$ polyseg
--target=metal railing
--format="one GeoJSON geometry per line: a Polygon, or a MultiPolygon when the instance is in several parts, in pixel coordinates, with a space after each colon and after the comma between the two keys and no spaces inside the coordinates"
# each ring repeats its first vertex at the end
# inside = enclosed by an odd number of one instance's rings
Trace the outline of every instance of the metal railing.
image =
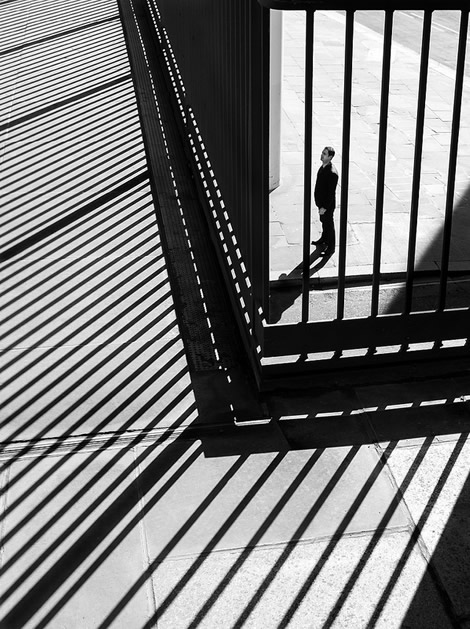
{"type": "Polygon", "coordinates": [[[468,352],[469,307],[446,308],[454,206],[455,182],[464,80],[469,11],[468,2],[397,2],[392,10],[388,3],[303,0],[216,0],[202,4],[170,0],[146,0],[156,29],[183,122],[199,184],[245,342],[259,376],[296,364],[296,368],[324,368],[326,363],[352,352],[352,362],[404,360],[430,356],[448,342],[451,353],[468,352]],[[305,15],[304,159],[300,317],[295,323],[270,323],[269,232],[269,64],[270,10],[302,11],[305,15]],[[314,102],[315,14],[318,10],[345,12],[341,164],[341,184],[335,317],[327,321],[311,321],[311,290],[312,158],[314,102]],[[345,295],[347,283],[348,210],[355,10],[382,10],[384,19],[377,158],[377,164],[370,311],[364,316],[345,318],[345,295]],[[394,12],[410,8],[424,11],[418,85],[406,269],[404,275],[405,296],[402,310],[393,316],[382,316],[378,304],[383,278],[381,267],[384,224],[386,160],[394,12]],[[412,303],[417,271],[416,267],[418,215],[432,21],[434,9],[458,9],[460,17],[452,115],[437,307],[431,312],[413,312],[412,303]],[[427,343],[427,347],[408,352],[411,346],[427,343]],[[397,352],[376,350],[398,346],[397,352]]]}
{"type": "MultiPolygon", "coordinates": [[[[414,3],[396,3],[397,8],[424,9],[418,93],[416,107],[416,122],[406,271],[404,305],[401,312],[393,317],[379,316],[379,297],[383,279],[381,271],[384,222],[386,160],[394,9],[386,8],[379,2],[331,3],[291,0],[261,0],[262,5],[275,9],[305,11],[305,95],[303,256],[300,318],[297,324],[267,326],[265,333],[264,356],[300,356],[307,363],[309,353],[333,352],[338,359],[351,349],[360,357],[359,363],[377,353],[378,348],[386,348],[385,360],[404,360],[411,345],[428,344],[427,352],[440,349],[447,340],[468,352],[468,332],[470,328],[469,299],[465,307],[446,309],[454,204],[455,184],[468,26],[468,6],[461,2],[445,6],[461,10],[455,78],[448,171],[437,305],[434,312],[411,312],[416,269],[416,245],[427,79],[430,60],[429,55],[433,8],[442,8],[442,3],[434,2],[421,7],[414,3]],[[311,321],[311,236],[310,229],[312,218],[312,120],[314,112],[313,87],[315,50],[314,41],[314,20],[317,9],[345,9],[341,184],[338,266],[336,304],[336,315],[332,321],[311,321]],[[383,9],[384,19],[376,187],[370,310],[368,314],[344,320],[346,274],[352,85],[355,9],[383,9]],[[394,346],[398,349],[390,354],[389,348],[394,346]]],[[[316,366],[325,365],[320,359],[316,366]]]]}

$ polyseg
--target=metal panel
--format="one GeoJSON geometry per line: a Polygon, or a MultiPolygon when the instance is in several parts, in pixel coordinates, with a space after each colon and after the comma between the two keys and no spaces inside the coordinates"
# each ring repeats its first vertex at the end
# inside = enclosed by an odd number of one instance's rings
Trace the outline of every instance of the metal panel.
{"type": "Polygon", "coordinates": [[[312,192],[312,129],[313,107],[313,62],[314,40],[314,11],[307,11],[306,18],[305,72],[305,127],[304,150],[304,209],[303,232],[303,256],[302,275],[303,279],[302,294],[302,313],[301,318],[303,322],[309,321],[309,283],[310,275],[309,271],[310,263],[310,235],[312,192]]]}
{"type": "Polygon", "coordinates": [[[337,320],[343,319],[344,315],[345,284],[348,207],[349,173],[350,141],[351,127],[352,78],[353,46],[354,24],[354,11],[348,11],[346,15],[345,54],[344,85],[343,112],[343,143],[341,203],[339,246],[338,277],[337,314],[337,320]]]}
{"type": "Polygon", "coordinates": [[[249,352],[258,354],[262,337],[259,319],[267,299],[269,287],[266,274],[269,267],[267,200],[268,169],[266,164],[267,130],[269,126],[269,101],[266,94],[269,89],[269,12],[250,0],[198,0],[145,0],[160,44],[183,125],[184,138],[188,145],[197,183],[238,320],[249,352]]]}
{"type": "Polygon", "coordinates": [[[411,203],[410,214],[410,224],[408,246],[406,287],[405,300],[405,313],[411,313],[416,248],[416,241],[418,218],[418,210],[421,170],[421,165],[423,145],[426,93],[429,59],[432,13],[431,11],[427,10],[424,15],[421,54],[420,74],[418,95],[414,161],[411,203]]]}
{"type": "Polygon", "coordinates": [[[383,55],[382,78],[380,112],[378,158],[376,197],[375,232],[374,237],[373,274],[372,289],[371,316],[377,316],[379,303],[380,277],[384,204],[385,174],[386,156],[388,107],[390,84],[391,56],[392,37],[393,11],[388,9],[385,13],[385,21],[383,43],[383,55]]]}

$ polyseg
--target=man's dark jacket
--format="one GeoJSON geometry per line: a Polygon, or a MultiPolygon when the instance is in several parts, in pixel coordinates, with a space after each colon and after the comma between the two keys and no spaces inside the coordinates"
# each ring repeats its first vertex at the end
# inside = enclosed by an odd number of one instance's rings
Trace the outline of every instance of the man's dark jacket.
{"type": "Polygon", "coordinates": [[[338,172],[335,166],[330,162],[325,166],[321,166],[318,171],[314,194],[315,203],[318,208],[325,208],[326,210],[333,211],[336,206],[336,197],[335,193],[338,180],[338,172]]]}

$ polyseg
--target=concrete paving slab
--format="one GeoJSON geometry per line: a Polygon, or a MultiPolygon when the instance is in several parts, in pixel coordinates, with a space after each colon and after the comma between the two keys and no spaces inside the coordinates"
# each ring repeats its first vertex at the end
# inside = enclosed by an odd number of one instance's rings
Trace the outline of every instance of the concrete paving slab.
{"type": "Polygon", "coordinates": [[[302,216],[300,209],[303,205],[303,186],[293,186],[289,191],[284,191],[278,188],[272,192],[270,196],[277,198],[277,206],[274,212],[282,217],[282,222],[286,223],[290,220],[297,223],[302,216]],[[286,211],[284,215],[283,211],[286,211]]]}
{"type": "Polygon", "coordinates": [[[147,184],[143,182],[134,186],[122,193],[118,191],[112,199],[82,212],[78,212],[75,218],[70,225],[65,224],[53,234],[45,233],[42,240],[25,249],[23,254],[5,264],[3,277],[7,290],[16,296],[20,293],[17,288],[28,281],[30,291],[37,290],[42,284],[50,291],[55,284],[52,279],[76,275],[75,268],[79,268],[79,262],[83,257],[90,265],[95,260],[112,257],[121,258],[128,256],[130,250],[141,256],[146,254],[155,256],[155,261],[159,260],[160,235],[155,219],[155,214],[147,184]],[[147,241],[148,247],[147,251],[142,251],[142,240],[147,241]],[[142,239],[143,234],[148,239],[142,239]],[[132,207],[133,213],[128,212],[132,207]]]}
{"type": "Polygon", "coordinates": [[[415,448],[396,449],[391,456],[388,463],[398,484],[402,483],[407,474],[414,468],[413,478],[403,491],[405,502],[424,542],[432,564],[436,570],[458,616],[468,616],[470,609],[470,600],[468,588],[469,571],[467,559],[470,542],[466,522],[469,516],[469,483],[468,476],[470,447],[467,432],[461,434],[455,442],[426,444],[419,449],[415,448]]]}
{"type": "MultiPolygon", "coordinates": [[[[150,339],[145,330],[155,318],[155,309],[160,307],[162,312],[160,324],[163,328],[169,324],[173,301],[162,254],[157,250],[153,256],[151,250],[132,258],[125,256],[118,258],[105,256],[92,262],[84,258],[77,262],[71,275],[67,259],[63,264],[69,272],[61,277],[59,265],[55,265],[57,274],[53,290],[46,292],[37,285],[37,276],[31,282],[38,287],[29,294],[25,294],[25,282],[19,287],[23,274],[17,273],[14,278],[16,288],[10,291],[11,305],[5,313],[10,319],[8,346],[4,340],[2,349],[21,349],[29,347],[50,347],[60,344],[69,346],[110,342],[118,338],[124,342],[129,341],[135,336],[137,307],[141,314],[140,328],[145,338],[150,339]]],[[[48,273],[47,259],[43,259],[44,275],[48,273]]],[[[51,277],[47,283],[52,284],[51,277]]]]}
{"type": "Polygon", "coordinates": [[[373,621],[373,626],[385,629],[426,627],[434,629],[452,627],[439,594],[426,568],[426,564],[416,545],[407,554],[405,565],[399,565],[410,539],[408,532],[396,533],[376,537],[363,536],[296,544],[217,553],[208,556],[168,561],[158,566],[153,574],[157,611],[154,618],[162,628],[231,626],[257,628],[291,627],[295,629],[364,627],[373,621]],[[415,593],[419,589],[419,601],[414,600],[415,593]],[[407,611],[413,602],[412,612],[407,611]]]}
{"type": "Polygon", "coordinates": [[[280,222],[274,222],[270,224],[270,237],[279,237],[283,236],[283,233],[280,222]]]}
{"type": "MultiPolygon", "coordinates": [[[[173,329],[163,336],[158,336],[158,329],[154,341],[80,346],[73,348],[59,347],[28,351],[24,357],[4,371],[3,410],[0,434],[3,441],[58,437],[112,430],[163,428],[190,422],[195,416],[194,397],[181,338],[173,329]]],[[[8,352],[4,359],[13,359],[16,352],[8,352]]]]}
{"type": "Polygon", "coordinates": [[[5,180],[6,198],[2,227],[2,269],[4,317],[8,324],[2,328],[3,411],[0,435],[6,441],[64,437],[88,432],[165,427],[191,422],[197,414],[183,343],[181,339],[150,186],[146,158],[130,64],[118,5],[112,0],[95,3],[85,0],[77,17],[75,2],[49,3],[47,10],[17,4],[24,26],[6,39],[10,67],[16,70],[9,77],[15,95],[2,148],[2,174],[5,180]]]}
{"type": "MultiPolygon", "coordinates": [[[[139,522],[139,495],[135,480],[134,452],[127,450],[111,450],[83,455],[24,460],[15,462],[9,467],[8,493],[3,530],[2,574],[3,588],[2,625],[8,627],[54,626],[59,627],[98,627],[117,601],[123,600],[129,588],[145,569],[145,549],[139,522]]],[[[149,615],[149,593],[143,586],[129,605],[125,605],[115,626],[143,626],[149,615]]]]}
{"type": "Polygon", "coordinates": [[[289,245],[296,244],[301,244],[303,236],[303,231],[301,226],[297,224],[285,224],[283,230],[287,241],[289,245]]]}
{"type": "MultiPolygon", "coordinates": [[[[269,451],[245,455],[243,448],[239,455],[223,456],[223,452],[214,459],[199,455],[188,468],[175,480],[172,490],[156,501],[151,497],[160,493],[159,479],[146,499],[150,501],[147,536],[151,561],[156,564],[169,558],[268,544],[276,544],[374,529],[380,523],[385,528],[406,526],[407,520],[399,505],[394,503],[394,492],[386,472],[375,451],[368,447],[343,447],[315,450],[307,444],[304,449],[277,452],[269,451]],[[390,512],[384,520],[383,516],[388,508],[390,512]]],[[[211,447],[211,437],[193,445],[204,450],[211,447]]],[[[290,443],[291,437],[282,425],[282,430],[290,443]]]]}

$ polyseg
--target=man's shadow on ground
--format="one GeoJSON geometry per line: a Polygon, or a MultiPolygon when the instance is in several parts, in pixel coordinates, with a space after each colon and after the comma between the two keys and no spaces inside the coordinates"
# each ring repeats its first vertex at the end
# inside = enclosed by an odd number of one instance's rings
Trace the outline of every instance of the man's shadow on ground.
{"type": "MultiPolygon", "coordinates": [[[[271,283],[271,295],[269,323],[277,323],[281,320],[282,314],[290,308],[302,293],[302,274],[303,262],[300,262],[297,266],[288,273],[284,273],[279,276],[279,280],[271,283]]],[[[309,272],[310,282],[316,282],[312,278],[317,273],[326,265],[330,258],[334,255],[334,251],[323,255],[321,247],[316,246],[309,258],[309,272]]]]}

